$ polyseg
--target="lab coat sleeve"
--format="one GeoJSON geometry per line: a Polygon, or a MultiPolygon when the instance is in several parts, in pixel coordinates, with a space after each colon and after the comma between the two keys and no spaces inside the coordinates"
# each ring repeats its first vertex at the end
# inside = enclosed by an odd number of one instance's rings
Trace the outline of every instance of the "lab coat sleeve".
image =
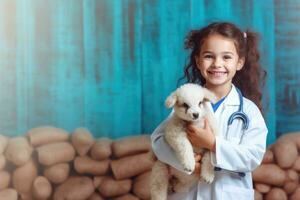
{"type": "MultiPolygon", "coordinates": [[[[188,174],[192,174],[191,173],[184,170],[183,167],[176,157],[175,153],[174,152],[165,140],[163,130],[167,120],[166,120],[160,124],[154,131],[151,135],[151,141],[152,149],[155,155],[160,161],[169,165],[177,169],[178,170],[188,174]]],[[[171,113],[169,117],[173,114],[171,113]]]]}
{"type": "Polygon", "coordinates": [[[212,164],[217,167],[227,170],[241,172],[250,172],[254,170],[261,162],[266,149],[266,139],[268,131],[264,120],[257,106],[254,105],[249,108],[247,113],[249,118],[249,127],[245,132],[240,143],[232,140],[226,140],[220,137],[216,137],[216,149],[215,153],[212,153],[212,164]]]}

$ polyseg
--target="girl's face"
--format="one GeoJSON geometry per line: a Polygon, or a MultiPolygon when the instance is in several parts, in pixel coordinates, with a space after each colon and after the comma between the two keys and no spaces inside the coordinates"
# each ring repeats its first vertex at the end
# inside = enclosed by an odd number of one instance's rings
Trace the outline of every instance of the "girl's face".
{"type": "Polygon", "coordinates": [[[236,72],[237,71],[242,69],[244,62],[244,58],[239,58],[235,45],[233,40],[218,34],[214,34],[207,37],[202,44],[200,53],[196,56],[196,60],[197,66],[205,80],[206,80],[206,87],[211,88],[209,87],[223,86],[227,87],[231,86],[232,80],[236,72]]]}

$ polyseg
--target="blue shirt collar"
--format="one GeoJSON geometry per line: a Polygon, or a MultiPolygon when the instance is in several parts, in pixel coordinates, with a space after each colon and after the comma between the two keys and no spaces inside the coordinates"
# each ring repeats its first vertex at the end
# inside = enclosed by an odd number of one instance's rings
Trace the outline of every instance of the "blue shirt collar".
{"type": "Polygon", "coordinates": [[[212,102],[211,104],[214,112],[216,112],[216,111],[218,108],[220,106],[227,96],[224,97],[214,104],[212,102]]]}

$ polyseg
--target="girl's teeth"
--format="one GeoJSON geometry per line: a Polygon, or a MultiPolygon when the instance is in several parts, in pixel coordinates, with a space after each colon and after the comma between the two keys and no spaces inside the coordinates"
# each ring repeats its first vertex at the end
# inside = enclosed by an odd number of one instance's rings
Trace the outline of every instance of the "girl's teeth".
{"type": "Polygon", "coordinates": [[[226,74],[225,73],[225,72],[209,72],[216,75],[226,74]]]}

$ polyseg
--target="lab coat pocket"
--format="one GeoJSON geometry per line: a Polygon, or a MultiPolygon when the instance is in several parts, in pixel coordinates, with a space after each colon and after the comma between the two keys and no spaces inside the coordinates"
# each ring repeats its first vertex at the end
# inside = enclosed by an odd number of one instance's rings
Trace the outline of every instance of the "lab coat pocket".
{"type": "Polygon", "coordinates": [[[254,191],[253,189],[249,189],[235,186],[228,185],[224,185],[223,188],[222,195],[222,199],[227,200],[235,199],[242,200],[253,200],[254,198],[254,191]]]}

